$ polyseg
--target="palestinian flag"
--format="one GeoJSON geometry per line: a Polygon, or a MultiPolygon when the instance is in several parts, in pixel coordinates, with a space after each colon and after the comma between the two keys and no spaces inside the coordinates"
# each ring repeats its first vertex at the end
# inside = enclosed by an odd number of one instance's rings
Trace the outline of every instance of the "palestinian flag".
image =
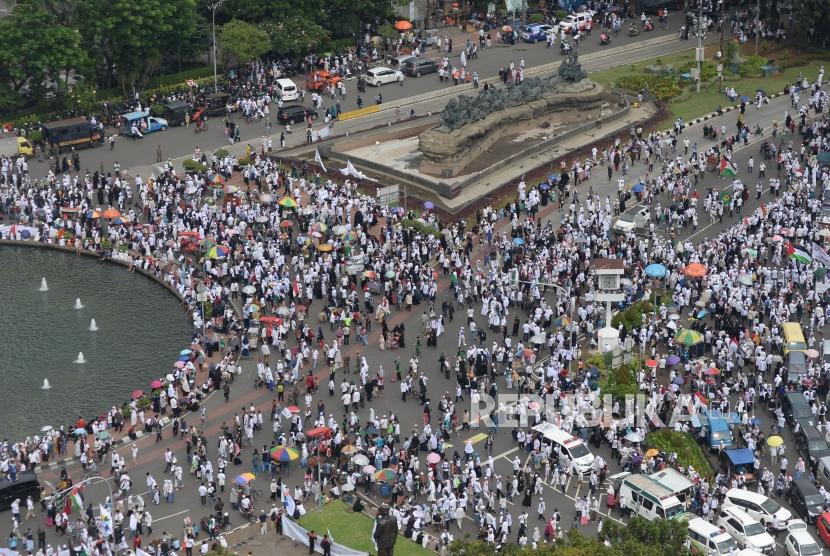
{"type": "Polygon", "coordinates": [[[81,495],[81,487],[74,487],[64,500],[64,507],[63,509],[65,513],[70,514],[74,511],[82,515],[84,508],[83,503],[83,499],[81,495]]]}
{"type": "Polygon", "coordinates": [[[804,264],[808,264],[812,262],[812,258],[809,251],[803,247],[792,243],[787,241],[785,248],[786,247],[787,256],[797,261],[804,264]]]}
{"type": "Polygon", "coordinates": [[[720,175],[723,177],[733,177],[737,175],[738,171],[734,164],[724,158],[721,160],[720,167],[720,175]]]}

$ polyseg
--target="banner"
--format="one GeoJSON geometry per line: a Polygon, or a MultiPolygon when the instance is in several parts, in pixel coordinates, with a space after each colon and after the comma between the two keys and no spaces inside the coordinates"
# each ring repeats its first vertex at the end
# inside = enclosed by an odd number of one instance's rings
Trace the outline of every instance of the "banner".
{"type": "Polygon", "coordinates": [[[826,269],[830,270],[830,255],[828,255],[827,251],[818,244],[814,242],[812,244],[812,259],[822,265],[826,269]]]}
{"type": "MultiPolygon", "coordinates": [[[[282,520],[283,535],[284,535],[301,544],[308,547],[308,531],[298,524],[288,518],[287,516],[283,515],[282,520]]],[[[369,556],[368,553],[354,550],[334,542],[331,543],[331,556],[369,556]]],[[[320,541],[322,537],[318,537],[317,543],[315,545],[315,551],[322,554],[323,550],[320,545],[320,541]]]]}

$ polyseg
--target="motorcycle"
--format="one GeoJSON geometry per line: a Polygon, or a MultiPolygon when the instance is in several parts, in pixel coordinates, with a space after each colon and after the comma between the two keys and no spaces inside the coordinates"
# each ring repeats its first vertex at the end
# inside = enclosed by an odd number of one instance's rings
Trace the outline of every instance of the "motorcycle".
{"type": "Polygon", "coordinates": [[[643,30],[646,32],[649,32],[654,30],[654,25],[651,19],[649,17],[645,22],[643,26],[643,30]]]}
{"type": "Polygon", "coordinates": [[[560,45],[560,51],[562,55],[565,55],[571,53],[572,49],[571,43],[567,42],[561,42],[560,45]]]}
{"type": "Polygon", "coordinates": [[[600,33],[600,45],[602,46],[610,44],[611,40],[609,35],[604,32],[600,33]]]}
{"type": "Polygon", "coordinates": [[[636,25],[632,24],[630,26],[629,24],[628,35],[631,37],[638,36],[639,34],[639,29],[636,25]]]}

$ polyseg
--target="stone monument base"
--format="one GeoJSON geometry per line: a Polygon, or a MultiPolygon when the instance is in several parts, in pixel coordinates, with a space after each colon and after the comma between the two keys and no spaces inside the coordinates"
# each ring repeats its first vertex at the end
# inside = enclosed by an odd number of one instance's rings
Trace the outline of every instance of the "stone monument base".
{"type": "Polygon", "coordinates": [[[442,125],[426,131],[419,136],[419,148],[423,155],[418,169],[423,173],[446,178],[464,174],[468,165],[483,155],[497,142],[507,135],[519,133],[542,126],[565,127],[598,119],[604,105],[619,103],[619,99],[608,93],[600,86],[586,79],[575,83],[562,83],[556,90],[547,92],[538,99],[491,113],[482,119],[451,131],[442,125]]]}

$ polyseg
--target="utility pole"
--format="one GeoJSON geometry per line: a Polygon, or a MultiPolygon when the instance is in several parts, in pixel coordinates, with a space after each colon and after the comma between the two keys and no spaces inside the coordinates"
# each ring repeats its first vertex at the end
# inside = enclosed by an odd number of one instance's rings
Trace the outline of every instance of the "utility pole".
{"type": "Polygon", "coordinates": [[[522,0],[522,28],[520,33],[519,31],[519,35],[521,39],[521,32],[524,32],[525,29],[527,24],[527,0],[522,0]]]}
{"type": "Polygon", "coordinates": [[[700,92],[701,82],[701,76],[702,64],[704,56],[703,42],[704,36],[703,17],[703,5],[702,0],[698,0],[698,8],[699,6],[697,21],[697,46],[696,50],[697,72],[697,77],[696,92],[700,92]]]}
{"type": "Polygon", "coordinates": [[[720,44],[719,49],[721,54],[720,56],[722,60],[724,53],[724,29],[725,25],[724,12],[724,8],[725,0],[719,0],[720,8],[720,44]]]}
{"type": "Polygon", "coordinates": [[[756,16],[755,23],[756,27],[755,28],[755,54],[757,57],[759,48],[760,28],[760,0],[756,0],[756,16]]]}
{"type": "Polygon", "coordinates": [[[216,10],[223,4],[225,0],[216,0],[206,6],[212,11],[212,39],[213,43],[212,50],[214,77],[214,92],[218,92],[217,62],[217,50],[215,26],[215,18],[216,10]]]}

